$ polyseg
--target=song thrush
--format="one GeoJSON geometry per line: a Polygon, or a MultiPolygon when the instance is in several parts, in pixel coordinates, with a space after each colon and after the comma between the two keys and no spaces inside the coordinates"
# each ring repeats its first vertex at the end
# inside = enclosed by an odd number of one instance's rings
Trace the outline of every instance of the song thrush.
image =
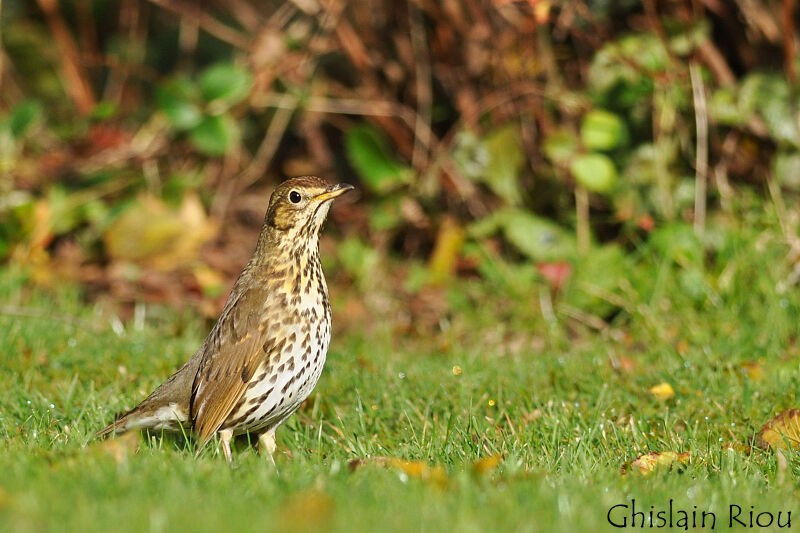
{"type": "Polygon", "coordinates": [[[297,409],[315,387],[325,362],[331,331],[330,309],[327,288],[319,260],[318,235],[333,199],[354,188],[347,184],[330,185],[316,177],[301,177],[285,181],[273,192],[254,254],[235,283],[218,321],[194,356],[136,407],[99,432],[98,436],[135,429],[193,430],[199,436],[200,450],[215,434],[219,434],[226,460],[231,463],[230,441],[234,435],[249,433],[259,435],[259,444],[271,457],[275,450],[275,432],[279,425],[297,409]]]}

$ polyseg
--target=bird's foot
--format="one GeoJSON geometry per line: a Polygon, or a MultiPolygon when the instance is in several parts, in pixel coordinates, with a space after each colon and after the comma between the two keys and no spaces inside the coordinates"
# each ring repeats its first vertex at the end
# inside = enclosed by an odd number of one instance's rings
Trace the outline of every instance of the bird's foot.
{"type": "Polygon", "coordinates": [[[223,430],[219,432],[223,453],[228,464],[232,467],[232,456],[230,443],[232,439],[233,435],[232,430],[223,430]]]}
{"type": "Polygon", "coordinates": [[[277,466],[274,458],[274,454],[277,448],[275,437],[275,430],[267,431],[259,435],[259,453],[263,453],[267,455],[276,471],[278,472],[277,466]]]}

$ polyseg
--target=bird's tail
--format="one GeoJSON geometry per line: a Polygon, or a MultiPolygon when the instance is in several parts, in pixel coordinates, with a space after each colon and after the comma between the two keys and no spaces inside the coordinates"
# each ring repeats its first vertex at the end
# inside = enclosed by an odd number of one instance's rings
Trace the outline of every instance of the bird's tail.
{"type": "Polygon", "coordinates": [[[127,424],[129,415],[136,409],[134,409],[118,417],[115,421],[108,425],[100,431],[96,432],[94,438],[99,438],[105,436],[109,434],[114,433],[114,434],[123,432],[127,430],[127,424]]]}
{"type": "Polygon", "coordinates": [[[182,427],[186,427],[189,416],[192,385],[196,371],[197,364],[193,358],[181,368],[137,406],[120,416],[113,422],[96,433],[95,437],[102,437],[109,434],[115,434],[136,429],[162,429],[172,431],[180,431],[182,427]]]}

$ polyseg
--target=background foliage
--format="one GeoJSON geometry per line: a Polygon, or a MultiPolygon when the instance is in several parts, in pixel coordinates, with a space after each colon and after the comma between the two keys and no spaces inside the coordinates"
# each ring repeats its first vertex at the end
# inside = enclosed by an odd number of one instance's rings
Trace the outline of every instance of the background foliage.
{"type": "Polygon", "coordinates": [[[0,472],[0,519],[17,531],[100,526],[158,530],[187,519],[185,501],[192,502],[196,527],[327,526],[349,531],[398,505],[387,530],[501,527],[529,532],[532,515],[543,530],[598,530],[607,507],[635,496],[660,506],[674,496],[687,507],[703,496],[719,514],[729,502],[780,509],[797,494],[800,457],[773,448],[799,446],[797,319],[800,308],[800,133],[795,0],[548,1],[474,0],[325,0],[190,2],[179,0],[0,0],[0,351],[12,354],[0,382],[0,472]],[[278,463],[286,478],[275,476],[239,442],[241,468],[223,476],[211,446],[196,460],[191,441],[130,438],[87,445],[94,431],[169,375],[197,346],[254,246],[271,190],[283,178],[306,173],[356,184],[360,195],[337,202],[320,246],[332,297],[335,331],[330,361],[317,392],[279,434],[278,463]],[[131,520],[118,520],[121,501],[131,520]]]}
{"type": "Polygon", "coordinates": [[[360,185],[360,201],[335,210],[336,227],[346,234],[336,262],[362,288],[376,269],[387,269],[411,294],[455,275],[491,277],[498,261],[515,265],[564,294],[562,303],[606,320],[619,310],[610,299],[589,295],[582,284],[612,292],[642,245],[655,247],[686,267],[684,288],[702,293],[704,266],[725,243],[731,219],[765,202],[778,208],[787,241],[796,255],[794,202],[800,183],[794,20],[781,14],[792,2],[483,2],[452,0],[445,2],[220,2],[203,5],[173,1],[72,2],[4,0],[2,7],[2,71],[0,98],[0,260],[26,268],[37,284],[72,278],[127,305],[140,301],[194,302],[212,318],[231,280],[248,257],[271,187],[286,176],[311,173],[360,185]]]}

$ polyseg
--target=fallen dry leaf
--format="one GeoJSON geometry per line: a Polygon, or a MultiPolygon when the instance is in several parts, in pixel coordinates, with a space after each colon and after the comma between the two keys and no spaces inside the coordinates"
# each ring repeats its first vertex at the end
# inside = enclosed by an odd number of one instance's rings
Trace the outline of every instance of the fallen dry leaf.
{"type": "Polygon", "coordinates": [[[653,452],[646,454],[640,456],[629,464],[624,466],[622,473],[625,474],[630,471],[634,470],[646,475],[660,467],[671,467],[677,465],[684,465],[690,462],[691,458],[690,452],[685,452],[679,453],[671,451],[653,452]]]}
{"type": "Polygon", "coordinates": [[[226,279],[220,272],[203,264],[197,264],[192,270],[194,277],[203,293],[206,297],[213,298],[220,296],[226,287],[226,279]]]}
{"type": "Polygon", "coordinates": [[[430,281],[433,285],[438,285],[447,281],[452,275],[455,270],[458,256],[464,240],[464,230],[452,219],[448,217],[443,220],[439,230],[434,248],[431,254],[428,265],[430,281]]]}
{"type": "Polygon", "coordinates": [[[279,520],[283,525],[285,531],[299,531],[299,532],[324,530],[331,520],[334,510],[334,503],[330,496],[324,492],[314,489],[308,489],[290,496],[281,507],[279,520]]]}
{"type": "Polygon", "coordinates": [[[135,454],[138,450],[140,442],[140,433],[133,431],[121,435],[109,438],[94,445],[94,449],[99,455],[111,457],[115,463],[120,464],[126,462],[129,456],[135,454]]]}
{"type": "Polygon", "coordinates": [[[758,446],[764,449],[785,449],[792,448],[796,449],[800,448],[800,409],[786,409],[763,425],[759,432],[758,439],[758,446]]]}
{"type": "Polygon", "coordinates": [[[723,445],[723,450],[729,450],[734,451],[740,453],[744,455],[751,455],[751,448],[750,446],[740,442],[730,442],[723,445]]]}
{"type": "Polygon", "coordinates": [[[755,381],[759,381],[763,379],[764,370],[763,365],[756,361],[747,361],[740,364],[740,368],[743,374],[755,381]]]}
{"type": "Polygon", "coordinates": [[[407,460],[390,457],[374,457],[366,459],[353,459],[348,464],[349,471],[353,471],[362,466],[369,464],[374,464],[384,467],[396,469],[404,474],[409,478],[420,479],[427,482],[431,482],[443,489],[447,485],[448,477],[445,468],[439,465],[430,465],[424,461],[407,460]]]}
{"type": "Polygon", "coordinates": [[[648,391],[649,393],[657,398],[665,400],[670,398],[674,396],[675,392],[672,386],[668,382],[664,382],[650,388],[648,391]]]}
{"type": "Polygon", "coordinates": [[[113,222],[103,237],[108,253],[112,258],[127,261],[137,261],[164,270],[170,270],[176,267],[196,260],[201,246],[216,235],[216,225],[206,217],[205,211],[197,195],[188,193],[179,209],[174,209],[156,197],[145,195],[141,197],[113,222]]]}
{"type": "Polygon", "coordinates": [[[481,458],[472,463],[472,471],[480,475],[485,475],[491,472],[502,462],[504,458],[503,454],[493,454],[493,455],[481,458]]]}
{"type": "Polygon", "coordinates": [[[630,373],[635,369],[636,365],[635,361],[625,356],[622,356],[618,358],[613,357],[609,358],[609,363],[614,370],[622,372],[630,373]]]}

